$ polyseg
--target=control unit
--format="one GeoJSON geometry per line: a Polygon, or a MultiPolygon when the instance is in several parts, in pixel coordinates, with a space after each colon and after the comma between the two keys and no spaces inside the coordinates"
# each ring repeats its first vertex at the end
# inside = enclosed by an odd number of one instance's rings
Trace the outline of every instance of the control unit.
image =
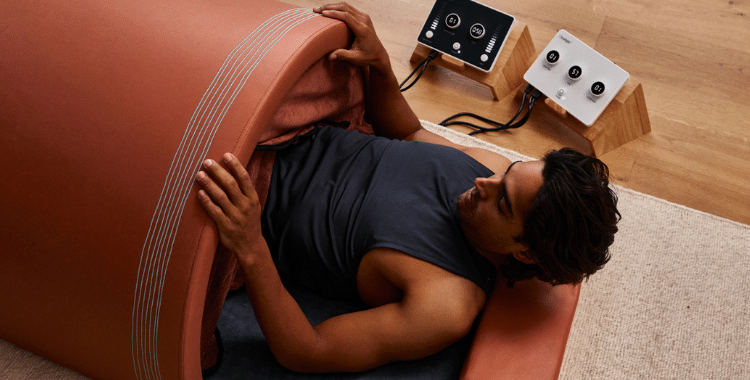
{"type": "Polygon", "coordinates": [[[524,75],[526,81],[587,126],[591,126],[629,79],[629,74],[621,68],[564,30],[560,30],[524,75]]]}
{"type": "Polygon", "coordinates": [[[514,17],[472,0],[437,0],[417,39],[419,43],[464,62],[485,72],[491,72],[499,53],[504,45],[515,21],[514,17]]]}

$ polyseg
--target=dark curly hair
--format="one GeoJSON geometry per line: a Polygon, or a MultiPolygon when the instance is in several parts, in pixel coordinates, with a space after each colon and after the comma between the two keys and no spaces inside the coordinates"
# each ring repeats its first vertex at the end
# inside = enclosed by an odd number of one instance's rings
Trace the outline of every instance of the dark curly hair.
{"type": "Polygon", "coordinates": [[[579,283],[603,267],[610,259],[609,246],[614,242],[614,235],[618,230],[616,225],[621,216],[617,208],[617,196],[609,186],[609,171],[606,165],[598,159],[580,153],[569,148],[548,152],[542,159],[545,165],[542,172],[543,184],[524,220],[522,235],[514,239],[528,246],[535,264],[524,264],[511,256],[500,266],[500,274],[512,288],[515,282],[536,277],[553,285],[579,283]]]}

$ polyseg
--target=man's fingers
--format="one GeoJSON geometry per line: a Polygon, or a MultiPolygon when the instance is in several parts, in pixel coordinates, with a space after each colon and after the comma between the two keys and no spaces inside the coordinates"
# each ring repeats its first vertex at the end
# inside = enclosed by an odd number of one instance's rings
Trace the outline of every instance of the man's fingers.
{"type": "Polygon", "coordinates": [[[210,197],[205,190],[199,190],[198,194],[198,198],[204,208],[211,218],[219,225],[224,224],[226,217],[222,210],[210,197]]]}
{"type": "Polygon", "coordinates": [[[345,2],[336,3],[328,4],[317,7],[313,9],[314,12],[335,11],[348,12],[354,14],[360,14],[361,12],[352,6],[345,2]]]}
{"type": "Polygon", "coordinates": [[[360,64],[362,61],[361,57],[361,53],[357,51],[348,49],[337,49],[329,54],[329,59],[334,60],[341,60],[350,62],[356,64],[360,64]]]}
{"type": "Polygon", "coordinates": [[[258,198],[250,176],[246,169],[235,156],[230,153],[226,153],[223,157],[225,164],[233,174],[237,182],[237,184],[244,195],[251,199],[258,198]]]}
{"type": "Polygon", "coordinates": [[[315,12],[319,12],[325,16],[345,22],[352,30],[358,36],[363,30],[365,26],[366,14],[359,11],[355,8],[346,3],[339,3],[337,4],[330,4],[314,9],[315,12]]]}
{"type": "Polygon", "coordinates": [[[224,212],[229,213],[233,206],[234,206],[224,190],[219,186],[204,172],[202,171],[197,173],[196,178],[203,188],[204,193],[209,197],[213,204],[221,208],[224,212]]]}
{"type": "MultiPolygon", "coordinates": [[[[216,162],[210,159],[204,161],[203,167],[205,171],[211,174],[211,176],[218,184],[232,201],[241,201],[244,195],[239,186],[237,179],[224,168],[216,162]]],[[[213,197],[214,193],[210,192],[209,193],[213,197]]]]}
{"type": "Polygon", "coordinates": [[[330,9],[326,9],[321,12],[324,16],[344,22],[349,28],[351,28],[355,35],[359,34],[361,27],[359,21],[348,12],[340,10],[330,9]]]}

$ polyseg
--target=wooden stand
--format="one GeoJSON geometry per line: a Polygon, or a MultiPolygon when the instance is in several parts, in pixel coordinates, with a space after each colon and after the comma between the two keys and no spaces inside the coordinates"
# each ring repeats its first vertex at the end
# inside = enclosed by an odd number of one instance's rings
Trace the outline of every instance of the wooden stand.
{"type": "MultiPolygon", "coordinates": [[[[646,107],[645,100],[641,83],[631,78],[607,107],[593,125],[589,127],[578,120],[552,101],[546,98],[544,102],[536,102],[533,113],[542,112],[547,112],[588,141],[593,155],[600,156],[634,139],[651,131],[651,126],[646,107]]],[[[525,84],[517,88],[516,97],[520,99],[526,86],[525,84]]]]}
{"type": "MultiPolygon", "coordinates": [[[[516,21],[505,44],[496,61],[493,70],[488,73],[460,61],[450,56],[440,53],[431,63],[437,64],[490,87],[494,100],[499,100],[511,94],[517,87],[523,83],[523,76],[536,58],[537,54],[527,26],[523,23],[516,21]]],[[[410,62],[421,62],[429,55],[430,49],[424,45],[418,44],[410,58],[410,62]]]]}
{"type": "MultiPolygon", "coordinates": [[[[534,113],[547,112],[588,141],[593,156],[600,156],[644,134],[650,132],[651,128],[642,87],[639,82],[631,78],[590,128],[585,125],[549,99],[535,104],[534,113]]],[[[436,64],[490,87],[494,100],[498,101],[508,96],[515,96],[520,99],[527,84],[523,79],[524,74],[537,58],[537,53],[526,24],[517,21],[510,33],[505,45],[499,55],[492,71],[487,73],[447,55],[439,53],[432,63],[436,64]]],[[[430,52],[428,47],[418,44],[411,56],[410,62],[420,62],[427,58],[430,52]]]]}

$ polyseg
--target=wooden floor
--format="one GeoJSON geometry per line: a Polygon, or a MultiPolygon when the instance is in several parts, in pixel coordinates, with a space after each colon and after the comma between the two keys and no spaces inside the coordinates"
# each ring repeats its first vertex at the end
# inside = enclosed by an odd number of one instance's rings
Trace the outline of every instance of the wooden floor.
{"type": "MultiPolygon", "coordinates": [[[[630,73],[631,77],[642,82],[652,128],[650,133],[600,157],[610,168],[614,182],[628,188],[739,222],[750,224],[750,0],[663,0],[657,1],[627,0],[481,0],[484,4],[513,15],[528,26],[537,51],[542,51],[559,29],[565,29],[630,73]]],[[[457,112],[470,111],[501,121],[509,119],[519,102],[511,97],[494,102],[488,88],[441,67],[431,67],[416,86],[404,93],[419,117],[436,123],[457,112]]],[[[350,0],[350,4],[370,14],[380,37],[390,54],[397,77],[403,80],[414,67],[408,62],[416,44],[416,38],[435,1],[431,0],[350,0]]],[[[482,135],[482,139],[533,157],[540,157],[545,151],[566,145],[585,150],[585,142],[553,118],[535,113],[523,129],[482,135]]],[[[312,7],[322,3],[305,0],[286,0],[299,6],[312,7]]]]}

